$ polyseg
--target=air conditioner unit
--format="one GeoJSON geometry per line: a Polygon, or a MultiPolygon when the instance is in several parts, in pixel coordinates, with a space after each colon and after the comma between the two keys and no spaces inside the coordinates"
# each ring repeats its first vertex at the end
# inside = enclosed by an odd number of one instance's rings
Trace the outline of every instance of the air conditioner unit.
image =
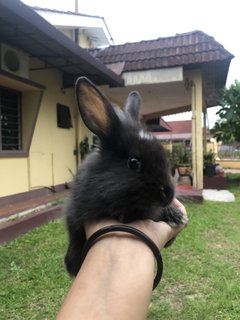
{"type": "Polygon", "coordinates": [[[6,71],[24,78],[28,78],[29,76],[29,57],[27,54],[20,50],[5,44],[1,43],[0,46],[0,67],[1,69],[6,71]]]}

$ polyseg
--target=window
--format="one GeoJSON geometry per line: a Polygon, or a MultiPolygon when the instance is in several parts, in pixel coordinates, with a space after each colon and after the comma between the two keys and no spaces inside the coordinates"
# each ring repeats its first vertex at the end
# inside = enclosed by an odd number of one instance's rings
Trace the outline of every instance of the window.
{"type": "Polygon", "coordinates": [[[61,104],[57,104],[57,123],[58,127],[62,128],[66,128],[68,129],[73,127],[72,124],[71,114],[70,111],[69,107],[61,104]]]}
{"type": "Polygon", "coordinates": [[[11,150],[21,150],[22,147],[21,142],[21,94],[20,92],[0,87],[0,151],[11,150]]]}

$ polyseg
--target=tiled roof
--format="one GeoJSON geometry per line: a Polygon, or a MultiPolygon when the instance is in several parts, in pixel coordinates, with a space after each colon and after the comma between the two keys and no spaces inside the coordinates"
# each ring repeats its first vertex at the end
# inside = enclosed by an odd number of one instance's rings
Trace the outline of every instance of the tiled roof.
{"type": "Polygon", "coordinates": [[[163,140],[175,140],[187,140],[191,139],[192,133],[192,120],[181,120],[179,121],[170,121],[166,122],[168,126],[169,130],[168,132],[156,132],[155,135],[158,139],[163,140]]]}
{"type": "Polygon", "coordinates": [[[111,65],[116,65],[116,63],[124,62],[124,66],[121,71],[125,71],[144,70],[169,67],[193,65],[209,62],[226,60],[230,60],[234,57],[227,50],[212,37],[201,31],[194,31],[189,33],[177,34],[175,36],[160,38],[157,39],[119,45],[113,45],[101,50],[90,50],[90,53],[99,59],[105,64],[111,68],[111,65]]]}
{"type": "Polygon", "coordinates": [[[170,121],[166,122],[169,128],[169,132],[156,132],[155,135],[158,139],[169,140],[175,139],[176,140],[187,140],[191,139],[192,133],[192,121],[190,120],[184,120],[180,121],[170,121]]]}
{"type": "Polygon", "coordinates": [[[168,121],[167,123],[171,129],[170,129],[172,133],[191,133],[192,131],[192,121],[190,120],[183,120],[179,121],[168,121]]]}
{"type": "Polygon", "coordinates": [[[146,121],[147,128],[152,132],[165,132],[170,131],[172,130],[170,126],[168,124],[163,118],[159,117],[155,118],[149,119],[146,121]]]}

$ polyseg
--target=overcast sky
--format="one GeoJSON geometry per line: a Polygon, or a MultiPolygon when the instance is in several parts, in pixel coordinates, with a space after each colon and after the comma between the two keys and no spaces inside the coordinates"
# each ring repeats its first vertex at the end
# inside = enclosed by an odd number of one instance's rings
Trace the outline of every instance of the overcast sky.
{"type": "MultiPolygon", "coordinates": [[[[149,0],[145,1],[135,0],[123,0],[119,1],[109,0],[78,0],[78,11],[82,13],[101,16],[104,17],[115,44],[138,41],[167,36],[172,36],[178,33],[189,32],[195,30],[200,30],[212,36],[220,43],[231,53],[235,56],[231,63],[227,81],[227,85],[233,83],[235,79],[240,80],[240,51],[239,28],[239,17],[238,0],[232,0],[225,1],[221,0],[203,0],[199,1],[185,0],[149,0]]],[[[46,0],[21,0],[26,4],[40,7],[70,11],[75,11],[75,0],[46,0]]],[[[210,108],[208,113],[210,128],[216,120],[215,113],[217,108],[210,108]]],[[[183,115],[181,116],[188,119],[189,115],[183,115]]]]}

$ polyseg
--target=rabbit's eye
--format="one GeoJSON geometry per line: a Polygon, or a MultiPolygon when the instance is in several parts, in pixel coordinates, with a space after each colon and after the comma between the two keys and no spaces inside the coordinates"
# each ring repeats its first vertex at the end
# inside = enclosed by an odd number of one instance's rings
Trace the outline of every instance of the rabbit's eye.
{"type": "Polygon", "coordinates": [[[128,168],[137,172],[140,172],[142,168],[142,164],[141,161],[135,158],[129,158],[127,162],[128,168]]]}

